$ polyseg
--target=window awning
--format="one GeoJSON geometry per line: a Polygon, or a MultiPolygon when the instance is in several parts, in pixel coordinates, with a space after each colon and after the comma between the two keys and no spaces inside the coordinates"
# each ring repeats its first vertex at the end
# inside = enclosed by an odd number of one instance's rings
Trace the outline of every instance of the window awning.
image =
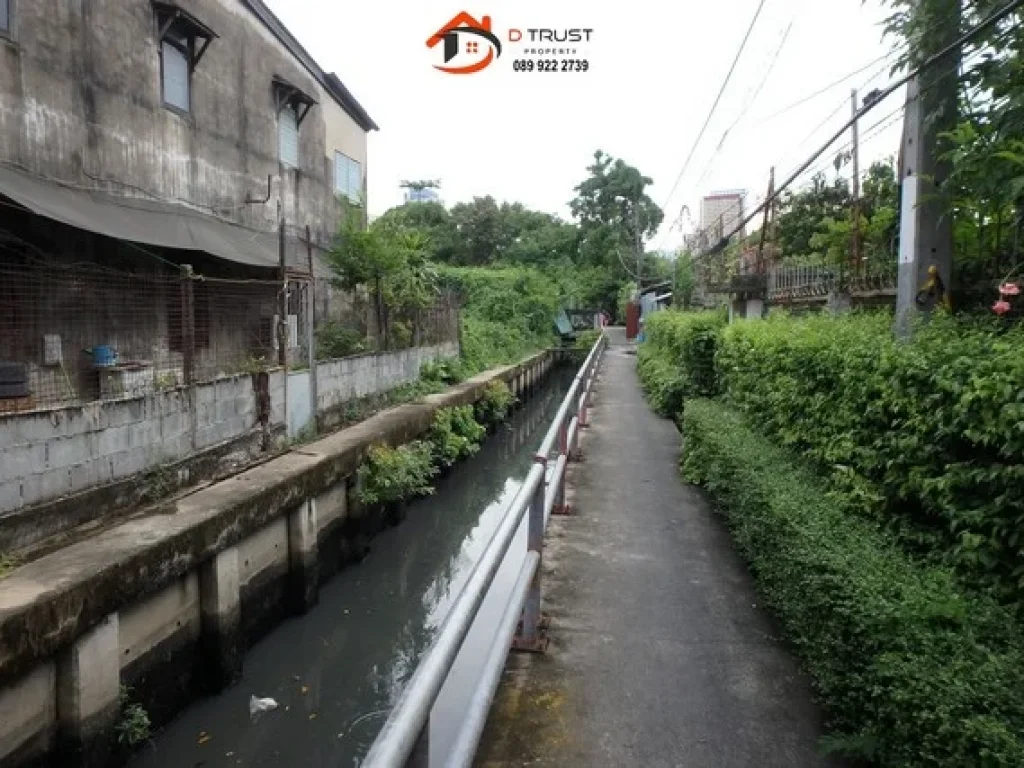
{"type": "Polygon", "coordinates": [[[141,198],[129,198],[68,186],[27,174],[12,168],[0,166],[0,193],[37,214],[78,228],[114,238],[162,247],[204,252],[229,261],[254,267],[275,268],[279,266],[278,237],[276,233],[258,232],[205,215],[180,205],[141,198]]]}

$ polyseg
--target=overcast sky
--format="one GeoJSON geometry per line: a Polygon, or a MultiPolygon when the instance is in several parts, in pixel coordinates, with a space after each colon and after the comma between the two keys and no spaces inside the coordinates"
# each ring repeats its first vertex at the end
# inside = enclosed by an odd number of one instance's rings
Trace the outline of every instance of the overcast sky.
{"type": "MultiPolygon", "coordinates": [[[[569,218],[568,204],[596,148],[622,158],[653,178],[652,197],[666,208],[666,223],[649,248],[678,246],[682,233],[668,229],[686,204],[698,218],[700,196],[721,189],[748,189],[754,202],[763,197],[772,164],[781,180],[850,117],[850,87],[865,93],[889,81],[889,69],[881,58],[892,51],[894,41],[881,37],[885,7],[877,0],[767,0],[730,84],[687,171],[670,199],[669,193],[698,134],[760,0],[634,0],[626,4],[604,0],[489,0],[474,6],[435,0],[380,0],[360,4],[333,0],[269,0],[269,4],[326,70],[335,71],[382,129],[369,135],[369,208],[372,216],[402,202],[402,179],[440,178],[443,201],[449,204],[488,194],[569,218]],[[511,67],[516,51],[506,44],[501,57],[483,72],[453,76],[434,70],[435,55],[425,40],[460,10],[478,17],[489,13],[496,34],[506,41],[509,27],[593,28],[592,41],[577,51],[590,62],[588,72],[516,72],[511,67]],[[797,108],[773,117],[773,113],[864,67],[862,72],[797,108]],[[717,152],[722,135],[740,117],[717,152]]],[[[897,152],[902,121],[895,119],[886,130],[870,129],[902,104],[902,90],[863,119],[862,165],[897,152]]],[[[820,161],[833,176],[831,152],[820,161]]]]}

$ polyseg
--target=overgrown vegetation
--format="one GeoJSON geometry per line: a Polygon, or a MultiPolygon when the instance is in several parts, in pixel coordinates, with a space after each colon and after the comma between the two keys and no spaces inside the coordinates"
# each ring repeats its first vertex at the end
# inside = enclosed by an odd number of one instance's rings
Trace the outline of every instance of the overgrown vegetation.
{"type": "Polygon", "coordinates": [[[806,665],[828,714],[831,734],[826,743],[832,750],[882,766],[1007,766],[1024,764],[1024,658],[1022,642],[1013,616],[986,597],[962,593],[948,568],[915,564],[896,543],[867,520],[848,514],[828,498],[828,488],[775,442],[754,433],[725,405],[695,399],[684,406],[683,427],[687,440],[683,469],[688,480],[705,485],[725,509],[736,541],[757,578],[759,588],[806,665]]]}
{"type": "Polygon", "coordinates": [[[147,711],[139,704],[130,701],[131,690],[122,684],[119,691],[118,703],[120,711],[120,717],[115,728],[119,744],[123,747],[129,749],[149,739],[151,734],[151,723],[147,711]]]}
{"type": "Polygon", "coordinates": [[[442,467],[450,467],[457,461],[471,456],[477,452],[480,442],[486,434],[486,428],[474,419],[474,409],[472,405],[439,409],[436,413],[427,437],[432,445],[434,461],[442,467]]]}
{"type": "Polygon", "coordinates": [[[316,329],[316,355],[318,361],[341,358],[358,354],[367,351],[370,347],[366,339],[359,331],[336,322],[329,322],[316,329]]]}
{"type": "Polygon", "coordinates": [[[589,351],[601,336],[603,331],[596,329],[588,329],[579,332],[573,344],[574,349],[580,351],[589,351]]]}
{"type": "Polygon", "coordinates": [[[504,421],[516,401],[515,396],[507,384],[499,379],[493,379],[485,386],[484,393],[475,405],[475,414],[478,421],[486,427],[492,427],[504,421]]]}
{"type": "Polygon", "coordinates": [[[418,496],[425,496],[433,493],[432,481],[438,471],[433,463],[433,447],[428,441],[415,441],[396,447],[381,444],[370,447],[366,460],[357,471],[357,499],[367,505],[390,505],[399,503],[418,496]]]}

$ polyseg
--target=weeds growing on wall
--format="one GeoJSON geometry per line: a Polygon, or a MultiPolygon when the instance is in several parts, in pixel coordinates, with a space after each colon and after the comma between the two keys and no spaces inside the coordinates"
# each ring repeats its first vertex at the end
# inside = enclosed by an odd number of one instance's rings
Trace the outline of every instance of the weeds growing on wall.
{"type": "Polygon", "coordinates": [[[492,427],[504,421],[516,400],[515,396],[507,384],[499,379],[494,379],[487,384],[481,397],[475,404],[475,414],[478,421],[486,427],[492,427]]]}
{"type": "Polygon", "coordinates": [[[475,454],[486,433],[485,428],[474,419],[474,409],[472,405],[439,409],[435,412],[433,421],[427,437],[432,446],[434,461],[442,467],[450,467],[456,462],[475,454]]]}
{"type": "Polygon", "coordinates": [[[370,447],[366,460],[357,471],[358,500],[367,505],[388,505],[402,502],[415,497],[433,494],[432,480],[438,472],[433,462],[433,449],[431,443],[424,441],[414,441],[397,447],[380,444],[370,447]]]}
{"type": "Polygon", "coordinates": [[[120,717],[115,729],[119,744],[126,748],[132,748],[149,739],[151,734],[151,723],[147,711],[139,704],[130,701],[130,689],[122,685],[119,691],[118,701],[120,712],[120,717]]]}

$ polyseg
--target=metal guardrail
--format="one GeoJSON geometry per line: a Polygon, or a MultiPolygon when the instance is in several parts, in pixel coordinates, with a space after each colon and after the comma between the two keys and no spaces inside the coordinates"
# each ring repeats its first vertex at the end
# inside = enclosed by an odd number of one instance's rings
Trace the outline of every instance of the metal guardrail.
{"type": "Polygon", "coordinates": [[[608,339],[603,335],[595,343],[573,381],[534,458],[535,462],[456,600],[427,653],[403,691],[362,764],[363,768],[428,768],[430,717],[433,705],[524,518],[529,512],[527,552],[508,604],[498,625],[493,646],[446,764],[450,768],[468,768],[472,763],[509,649],[540,650],[543,646],[540,624],[541,570],[544,531],[551,513],[565,509],[565,470],[578,445],[579,428],[587,425],[593,381],[608,339]],[[520,633],[514,634],[522,616],[520,633]]]}

